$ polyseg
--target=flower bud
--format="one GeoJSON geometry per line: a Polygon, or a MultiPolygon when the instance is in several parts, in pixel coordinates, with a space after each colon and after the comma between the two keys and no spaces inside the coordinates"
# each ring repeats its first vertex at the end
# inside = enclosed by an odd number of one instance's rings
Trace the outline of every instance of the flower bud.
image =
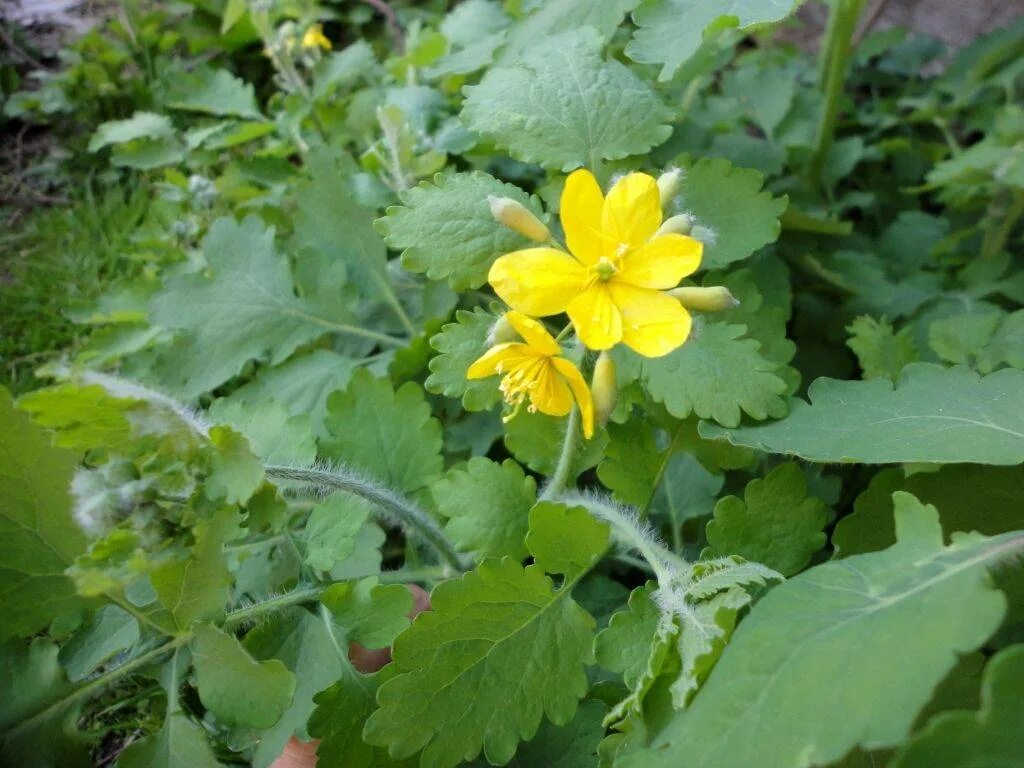
{"type": "Polygon", "coordinates": [[[596,422],[602,426],[606,424],[617,402],[617,390],[616,371],[614,362],[607,351],[602,351],[597,359],[593,373],[591,387],[596,422]]]}
{"type": "Polygon", "coordinates": [[[685,308],[696,311],[709,312],[723,311],[738,306],[739,302],[725,286],[712,286],[710,287],[679,287],[668,291],[669,295],[677,299],[685,308]]]}
{"type": "Polygon", "coordinates": [[[518,233],[532,240],[539,242],[547,242],[550,238],[550,233],[548,229],[530,210],[514,199],[489,195],[487,199],[493,216],[500,223],[518,233]]]}
{"type": "Polygon", "coordinates": [[[495,322],[489,331],[487,339],[489,346],[517,341],[521,338],[508,320],[506,315],[501,315],[495,322]]]}
{"type": "Polygon", "coordinates": [[[666,219],[655,233],[654,237],[673,233],[678,234],[689,235],[694,225],[694,218],[685,212],[666,219]]]}
{"type": "Polygon", "coordinates": [[[667,207],[675,197],[679,190],[683,175],[682,169],[677,168],[671,168],[660,175],[657,181],[661,204],[663,208],[667,207]]]}

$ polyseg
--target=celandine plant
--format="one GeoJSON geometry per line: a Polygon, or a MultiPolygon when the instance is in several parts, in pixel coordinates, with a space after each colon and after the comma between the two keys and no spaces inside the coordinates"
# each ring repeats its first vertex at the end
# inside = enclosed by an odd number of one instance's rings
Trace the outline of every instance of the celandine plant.
{"type": "Polygon", "coordinates": [[[120,188],[137,184],[145,201],[123,270],[95,302],[66,309],[82,333],[38,370],[39,386],[15,398],[0,389],[0,763],[26,767],[271,765],[303,741],[321,768],[478,765],[726,768],[886,765],[896,768],[1020,765],[1023,672],[1021,554],[1024,549],[1024,297],[1019,260],[1024,212],[1019,23],[962,51],[936,76],[921,75],[936,49],[904,33],[857,31],[862,2],[835,1],[818,63],[772,38],[795,4],[746,0],[729,15],[696,0],[320,4],[229,1],[215,14],[204,4],[127,5],[123,17],[75,44],[65,69],[7,100],[5,115],[66,128],[76,160],[120,188]],[[429,592],[429,608],[414,616],[412,584],[429,592]]]}

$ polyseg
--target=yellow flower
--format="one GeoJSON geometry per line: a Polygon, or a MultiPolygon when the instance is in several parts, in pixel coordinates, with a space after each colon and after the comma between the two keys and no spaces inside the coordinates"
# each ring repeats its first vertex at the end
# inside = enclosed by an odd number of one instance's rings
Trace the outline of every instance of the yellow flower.
{"type": "Polygon", "coordinates": [[[330,41],[324,34],[322,25],[319,23],[315,23],[308,28],[302,38],[301,45],[304,48],[313,48],[318,46],[324,50],[331,50],[332,46],[330,41]]]}
{"type": "Polygon", "coordinates": [[[498,343],[472,364],[467,371],[467,379],[477,379],[496,374],[503,375],[500,388],[506,402],[513,406],[512,414],[506,420],[515,415],[525,400],[529,400],[528,411],[538,411],[555,416],[564,416],[569,413],[575,400],[580,409],[584,434],[588,440],[593,434],[594,410],[590,391],[582,375],[573,363],[561,356],[561,348],[541,323],[513,310],[504,316],[525,342],[498,343]]]}
{"type": "Polygon", "coordinates": [[[658,185],[653,176],[634,172],[620,179],[605,198],[591,172],[581,169],[569,175],[561,199],[560,214],[569,253],[550,247],[535,247],[507,254],[494,261],[488,279],[499,296],[513,309],[537,317],[567,312],[583,342],[590,348],[602,351],[622,342],[646,357],[660,357],[682,345],[690,333],[691,317],[678,301],[664,293],[699,268],[703,245],[694,238],[674,232],[658,233],[663,217],[658,185]]]}

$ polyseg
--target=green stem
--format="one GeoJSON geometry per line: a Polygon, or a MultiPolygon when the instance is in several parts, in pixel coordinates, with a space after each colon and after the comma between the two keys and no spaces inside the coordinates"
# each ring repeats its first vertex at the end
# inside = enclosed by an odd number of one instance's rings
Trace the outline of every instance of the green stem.
{"type": "Polygon", "coordinates": [[[566,431],[557,465],[548,485],[541,496],[541,500],[549,500],[555,498],[564,492],[569,481],[573,462],[576,454],[580,416],[579,408],[574,406],[570,414],[566,428],[566,431]]]}
{"type": "Polygon", "coordinates": [[[812,179],[816,182],[820,182],[824,162],[833,140],[846,73],[852,49],[852,38],[865,0],[834,0],[822,52],[820,75],[825,99],[817,132],[814,154],[810,170],[812,179]]]}
{"type": "Polygon", "coordinates": [[[349,492],[369,501],[415,531],[425,541],[437,551],[438,555],[456,571],[463,571],[463,566],[460,554],[435,521],[410,501],[401,497],[393,492],[346,472],[317,469],[306,469],[272,465],[264,467],[268,478],[297,482],[314,488],[327,488],[349,492]]]}
{"type": "Polygon", "coordinates": [[[2,734],[4,740],[9,740],[25,730],[29,730],[38,723],[55,716],[65,708],[88,697],[183,645],[191,639],[191,633],[167,641],[161,645],[90,681],[73,690],[62,698],[39,710],[19,722],[2,734]]]}
{"type": "Polygon", "coordinates": [[[1008,206],[1000,224],[987,229],[984,236],[980,254],[982,260],[992,259],[999,255],[1005,248],[1015,226],[1024,214],[1024,192],[1017,191],[1008,206]]]}
{"type": "Polygon", "coordinates": [[[355,326],[334,322],[320,317],[296,310],[293,314],[334,332],[343,333],[370,339],[389,346],[400,348],[406,346],[407,340],[393,337],[385,334],[355,326]]]}
{"type": "Polygon", "coordinates": [[[318,599],[323,587],[319,586],[299,589],[264,601],[253,605],[230,612],[226,615],[223,627],[227,630],[233,629],[264,614],[278,611],[295,605],[313,601],[318,599]]]}
{"type": "MultiPolygon", "coordinates": [[[[43,721],[58,714],[65,708],[98,692],[167,654],[176,651],[191,641],[194,635],[191,631],[166,640],[160,645],[148,651],[72,690],[68,694],[15,724],[5,732],[0,733],[0,741],[7,740],[43,721]]],[[[319,597],[323,587],[316,587],[297,590],[243,609],[239,609],[228,613],[222,625],[226,630],[264,614],[274,612],[298,604],[315,600],[319,597]]]]}
{"type": "Polygon", "coordinates": [[[430,567],[403,569],[381,572],[378,578],[380,583],[385,584],[416,582],[434,583],[448,579],[452,575],[449,566],[435,566],[430,567]]]}

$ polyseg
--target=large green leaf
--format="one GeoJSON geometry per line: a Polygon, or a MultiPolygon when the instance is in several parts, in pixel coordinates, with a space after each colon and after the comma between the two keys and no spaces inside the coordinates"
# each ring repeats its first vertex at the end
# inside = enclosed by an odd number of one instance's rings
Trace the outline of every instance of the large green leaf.
{"type": "Polygon", "coordinates": [[[778,219],[787,208],[788,200],[784,197],[775,197],[768,191],[762,189],[764,178],[760,172],[746,168],[736,168],[725,158],[702,158],[687,168],[679,192],[679,204],[707,233],[702,267],[707,268],[719,268],[748,257],[761,248],[777,239],[782,229],[778,219]]]}
{"type": "Polygon", "coordinates": [[[706,29],[713,26],[717,28],[734,27],[745,29],[757,24],[779,21],[789,15],[803,0],[698,0],[645,0],[633,14],[638,29],[626,49],[627,55],[638,63],[663,64],[659,80],[669,80],[675,73],[698,49],[706,29]]]}
{"type": "Polygon", "coordinates": [[[191,73],[176,72],[169,80],[169,88],[164,104],[173,109],[217,115],[262,119],[262,115],[257,105],[253,85],[231,74],[227,69],[207,67],[202,67],[191,73]]]}
{"type": "Polygon", "coordinates": [[[488,196],[506,197],[516,200],[540,216],[541,210],[538,202],[514,185],[504,183],[483,172],[476,171],[469,173],[437,174],[432,183],[425,181],[402,194],[402,206],[388,207],[385,217],[378,220],[377,225],[390,247],[402,250],[402,264],[411,271],[425,273],[431,280],[447,280],[453,289],[477,288],[485,283],[490,266],[498,256],[528,246],[531,241],[496,221],[488,203],[488,196]]]}
{"type": "Polygon", "coordinates": [[[965,462],[1008,465],[1024,462],[1024,370],[1002,369],[983,378],[963,367],[948,369],[925,363],[916,363],[905,367],[895,386],[886,379],[859,381],[816,380],[809,389],[810,404],[793,399],[790,416],[778,422],[727,429],[711,424],[701,424],[701,435],[774,453],[794,454],[812,461],[875,463],[916,462],[948,463],[965,462]]]}
{"type": "Polygon", "coordinates": [[[296,686],[296,677],[278,658],[256,662],[234,636],[225,633],[209,625],[199,625],[195,630],[195,638],[191,646],[193,655],[198,693],[203,703],[214,715],[227,724],[247,725],[258,728],[271,728],[291,706],[296,686]]]}
{"type": "Polygon", "coordinates": [[[447,518],[446,531],[460,549],[483,556],[499,557],[507,555],[520,559],[526,555],[524,540],[528,529],[528,514],[536,499],[536,482],[532,477],[528,477],[517,463],[509,459],[500,464],[483,457],[472,457],[464,468],[453,469],[430,487],[437,509],[447,518]]]}
{"type": "Polygon", "coordinates": [[[38,638],[29,644],[19,641],[11,641],[0,646],[0,718],[0,763],[6,766],[31,766],[35,768],[86,768],[92,764],[83,736],[75,731],[75,723],[80,710],[80,702],[69,705],[65,701],[72,689],[58,663],[58,647],[49,640],[38,638]]]}
{"type": "Polygon", "coordinates": [[[908,494],[896,494],[897,544],[889,549],[817,566],[772,589],[741,623],[717,665],[688,710],[674,717],[648,748],[623,760],[624,768],[675,766],[684,754],[688,768],[769,765],[773,768],[798,768],[835,762],[857,745],[875,748],[902,743],[936,686],[954,666],[958,655],[975,649],[995,631],[1005,615],[1006,599],[991,584],[986,568],[1024,549],[1024,532],[989,538],[969,534],[944,547],[937,512],[908,494]],[[842,715],[822,718],[822,712],[842,715]]]}
{"type": "Polygon", "coordinates": [[[932,718],[927,725],[897,756],[889,765],[893,768],[1020,768],[1024,763],[1024,645],[1018,644],[1000,652],[986,665],[982,686],[982,707],[978,712],[953,711],[941,713],[932,718]]]}
{"type": "Polygon", "coordinates": [[[433,417],[422,390],[417,384],[409,382],[395,390],[387,380],[374,378],[365,368],[354,373],[346,390],[334,393],[328,400],[328,415],[326,425],[331,436],[322,441],[321,448],[327,456],[363,472],[397,490],[411,492],[426,486],[441,473],[442,465],[442,431],[440,423],[433,417]]]}
{"type": "Polygon", "coordinates": [[[150,310],[154,323],[181,331],[177,340],[161,361],[158,369],[162,380],[190,398],[214,388],[236,375],[250,359],[267,357],[271,363],[281,362],[299,347],[325,333],[324,322],[312,313],[313,307],[296,297],[288,263],[274,248],[274,230],[265,228],[257,217],[248,217],[240,224],[227,217],[214,222],[203,242],[203,251],[213,275],[185,274],[170,278],[152,300],[150,310]]]}
{"type": "Polygon", "coordinates": [[[429,361],[430,374],[423,385],[427,391],[452,397],[461,397],[466,410],[476,411],[489,409],[501,400],[498,377],[470,380],[466,376],[469,366],[487,350],[490,332],[496,321],[495,316],[477,307],[472,312],[461,310],[456,311],[456,322],[447,324],[430,339],[430,344],[439,353],[429,361]]]}
{"type": "Polygon", "coordinates": [[[562,0],[546,0],[532,4],[532,12],[512,27],[508,34],[506,43],[500,52],[497,60],[500,65],[512,64],[542,38],[586,27],[594,28],[604,41],[609,40],[620,25],[625,15],[636,6],[639,0],[562,0]]]}
{"type": "Polygon", "coordinates": [[[608,528],[579,509],[577,514],[565,514],[560,505],[549,504],[534,522],[545,530],[533,544],[546,553],[567,546],[569,551],[550,562],[535,551],[535,564],[526,568],[509,558],[485,560],[476,570],[438,586],[431,595],[432,610],[420,615],[410,628],[396,638],[393,653],[397,676],[383,684],[377,697],[380,708],[365,722],[364,737],[369,743],[388,747],[391,756],[404,757],[423,749],[420,764],[426,768],[448,768],[475,757],[482,750],[490,762],[503,765],[514,756],[519,741],[534,736],[544,714],[557,725],[570,722],[588,685],[582,664],[591,659],[594,621],[571,597],[571,589],[607,545],[608,528]],[[565,569],[576,572],[556,591],[547,573],[565,569]]]}
{"type": "Polygon", "coordinates": [[[742,411],[756,419],[783,416],[787,407],[781,396],[787,389],[786,382],[776,374],[779,366],[760,355],[761,342],[744,337],[746,326],[723,323],[698,324],[696,336],[671,353],[659,358],[644,359],[642,365],[643,376],[649,392],[656,401],[663,402],[670,414],[682,419],[693,413],[702,418],[709,418],[728,426],[738,426],[742,411]]]}
{"type": "Polygon", "coordinates": [[[3,605],[3,620],[0,624],[0,638],[28,636],[42,629],[59,614],[78,609],[83,604],[64,571],[86,547],[85,537],[72,518],[72,503],[69,487],[78,459],[73,452],[51,447],[49,435],[31,422],[27,416],[14,410],[10,394],[0,386],[0,511],[0,599],[3,605]]]}
{"type": "Polygon", "coordinates": [[[547,168],[569,170],[584,165],[594,169],[602,162],[642,153],[666,140],[672,131],[667,122],[671,114],[651,88],[618,61],[606,61],[601,55],[602,39],[591,27],[586,27],[544,38],[512,65],[489,69],[479,85],[469,87],[461,116],[470,128],[492,139],[519,161],[539,163],[547,168]]]}
{"type": "Polygon", "coordinates": [[[823,530],[828,518],[826,505],[820,499],[808,495],[805,476],[796,463],[786,463],[777,467],[762,479],[756,479],[747,484],[742,501],[738,496],[727,496],[719,500],[714,509],[714,519],[707,524],[708,544],[721,555],[736,555],[761,563],[787,576],[797,573],[810,561],[811,556],[825,546],[826,536],[823,530]]]}
{"type": "Polygon", "coordinates": [[[253,757],[254,768],[265,768],[279,756],[289,738],[294,734],[304,739],[306,735],[306,723],[314,708],[313,696],[340,679],[348,662],[324,619],[302,608],[294,608],[275,616],[246,634],[244,644],[249,653],[258,660],[278,659],[295,674],[296,686],[292,702],[272,728],[262,733],[253,757]]]}

